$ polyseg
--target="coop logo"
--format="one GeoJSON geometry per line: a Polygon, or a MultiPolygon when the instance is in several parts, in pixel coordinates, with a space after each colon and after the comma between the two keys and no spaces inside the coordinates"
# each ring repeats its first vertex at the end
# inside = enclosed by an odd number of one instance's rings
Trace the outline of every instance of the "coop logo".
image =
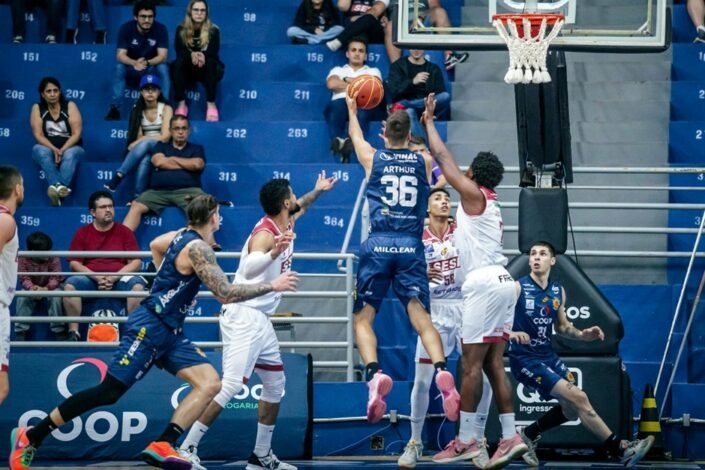
{"type": "MultiPolygon", "coordinates": [[[[148,420],[145,414],[139,411],[127,411],[118,413],[102,410],[75,418],[60,429],[55,429],[51,434],[60,442],[70,442],[76,440],[84,433],[91,440],[100,443],[118,439],[122,442],[129,442],[147,428],[148,420]]],[[[101,381],[106,377],[108,367],[106,363],[99,359],[86,357],[74,360],[70,365],[61,370],[57,376],[56,385],[59,394],[65,398],[70,398],[75,390],[71,390],[71,386],[76,380],[70,380],[74,376],[95,377],[85,373],[93,368],[83,366],[93,366],[98,372],[101,381]]],[[[18,426],[28,426],[31,422],[44,419],[48,414],[42,410],[35,409],[25,411],[18,420],[18,426]]]]}
{"type": "MultiPolygon", "coordinates": [[[[232,409],[236,410],[245,409],[258,409],[258,401],[260,400],[263,388],[262,384],[257,384],[250,387],[246,384],[243,384],[242,390],[231,399],[224,407],[227,410],[232,409]]],[[[175,410],[183,398],[187,395],[190,390],[190,384],[184,384],[174,391],[171,397],[171,405],[175,410]]]]}
{"type": "MultiPolygon", "coordinates": [[[[527,425],[533,423],[537,417],[553,408],[558,401],[554,399],[547,401],[542,399],[538,391],[526,387],[521,383],[517,383],[516,392],[519,401],[517,425],[527,425]],[[522,420],[521,418],[527,418],[522,420]]],[[[569,374],[572,374],[574,379],[573,383],[582,389],[582,372],[579,368],[569,367],[569,374]]],[[[564,424],[573,426],[580,424],[580,420],[578,419],[564,424]]]]}

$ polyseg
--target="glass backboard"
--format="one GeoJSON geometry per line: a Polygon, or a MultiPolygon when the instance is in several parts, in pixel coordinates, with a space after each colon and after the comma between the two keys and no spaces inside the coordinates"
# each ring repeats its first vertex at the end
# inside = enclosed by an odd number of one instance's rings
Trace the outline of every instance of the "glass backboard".
{"type": "Polygon", "coordinates": [[[565,15],[565,23],[560,34],[551,44],[551,48],[574,51],[653,52],[667,49],[670,44],[670,10],[667,0],[541,0],[527,3],[513,0],[440,0],[441,5],[448,11],[451,23],[450,28],[432,24],[424,6],[427,0],[399,0],[400,4],[393,19],[396,44],[402,48],[414,48],[433,49],[444,48],[464,50],[490,50],[507,48],[492,25],[493,14],[528,12],[527,4],[540,13],[559,13],[565,15]]]}

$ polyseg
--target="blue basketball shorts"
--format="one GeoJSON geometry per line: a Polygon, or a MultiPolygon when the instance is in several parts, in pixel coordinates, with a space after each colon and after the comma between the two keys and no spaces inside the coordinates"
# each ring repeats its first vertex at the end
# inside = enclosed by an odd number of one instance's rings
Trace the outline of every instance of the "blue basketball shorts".
{"type": "Polygon", "coordinates": [[[530,389],[538,392],[543,400],[550,400],[554,398],[551,393],[556,384],[562,379],[575,384],[575,378],[572,373],[558,356],[555,355],[551,357],[533,358],[510,356],[510,366],[513,376],[526,387],[530,389]]]}

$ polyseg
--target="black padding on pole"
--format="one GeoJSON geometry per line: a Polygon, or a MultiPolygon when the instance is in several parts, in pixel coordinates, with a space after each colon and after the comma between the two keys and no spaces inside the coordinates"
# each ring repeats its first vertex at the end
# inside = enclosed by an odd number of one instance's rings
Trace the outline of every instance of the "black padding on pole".
{"type": "Polygon", "coordinates": [[[567,190],[560,188],[523,188],[520,193],[519,202],[519,248],[522,253],[528,253],[533,243],[540,240],[550,242],[558,254],[564,254],[567,248],[567,217],[568,205],[567,190]]]}

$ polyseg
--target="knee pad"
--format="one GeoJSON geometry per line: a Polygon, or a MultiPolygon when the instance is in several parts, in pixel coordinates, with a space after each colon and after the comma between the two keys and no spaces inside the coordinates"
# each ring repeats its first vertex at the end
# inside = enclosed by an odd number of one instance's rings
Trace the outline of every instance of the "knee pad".
{"type": "Polygon", "coordinates": [[[223,409],[227,403],[237,394],[243,389],[243,381],[241,377],[237,378],[228,376],[224,376],[221,381],[221,389],[214,399],[223,409]]]}
{"type": "Polygon", "coordinates": [[[264,401],[271,403],[279,403],[284,395],[285,391],[285,385],[286,379],[283,371],[267,371],[258,369],[257,373],[261,379],[263,387],[261,398],[264,401]]]}

